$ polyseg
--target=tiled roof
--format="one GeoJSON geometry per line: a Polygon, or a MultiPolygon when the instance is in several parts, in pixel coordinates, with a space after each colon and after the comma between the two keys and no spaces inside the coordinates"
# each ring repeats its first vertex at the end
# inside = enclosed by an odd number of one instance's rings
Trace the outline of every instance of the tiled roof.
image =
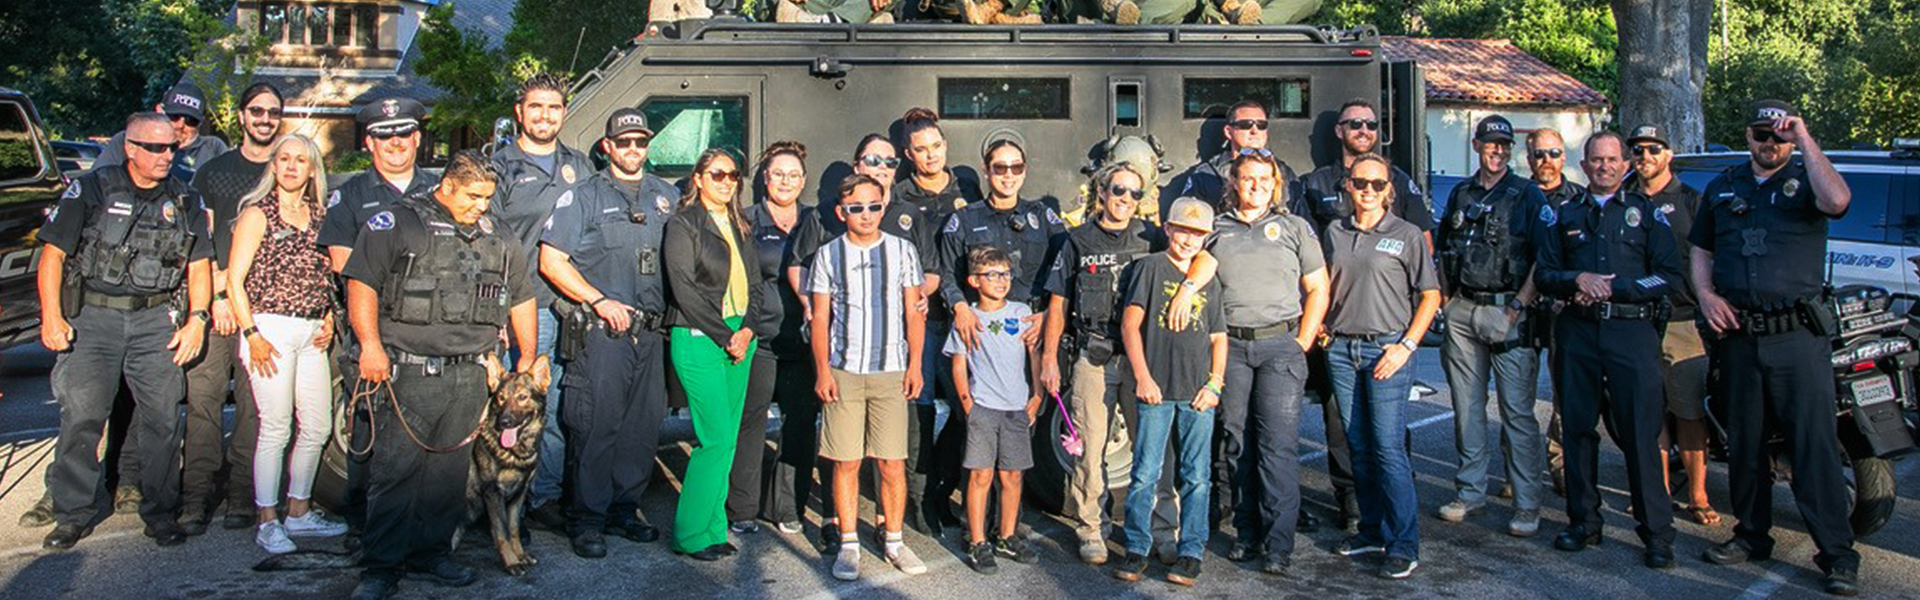
{"type": "Polygon", "coordinates": [[[1426,80],[1426,98],[1431,102],[1491,105],[1577,106],[1608,106],[1604,95],[1536,58],[1504,39],[1482,40],[1474,39],[1422,38],[1389,36],[1382,39],[1382,51],[1389,60],[1412,60],[1420,63],[1426,80]]]}

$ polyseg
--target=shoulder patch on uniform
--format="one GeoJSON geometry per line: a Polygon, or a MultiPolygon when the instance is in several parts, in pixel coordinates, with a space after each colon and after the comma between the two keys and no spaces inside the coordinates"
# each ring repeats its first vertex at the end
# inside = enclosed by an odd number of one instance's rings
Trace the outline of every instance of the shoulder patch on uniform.
{"type": "Polygon", "coordinates": [[[574,192],[570,190],[565,192],[556,199],[555,207],[556,209],[571,206],[574,202],[574,192]]]}
{"type": "Polygon", "coordinates": [[[336,206],[341,200],[341,196],[340,191],[336,189],[330,192],[327,200],[325,204],[325,207],[330,209],[336,206]]]}
{"type": "Polygon", "coordinates": [[[951,215],[943,230],[946,233],[953,233],[958,231],[961,225],[958,213],[951,215]]]}
{"type": "Polygon", "coordinates": [[[1671,226],[1668,215],[1673,209],[1672,205],[1667,205],[1653,211],[1653,220],[1663,225],[1671,226]]]}
{"type": "Polygon", "coordinates": [[[1059,214],[1050,207],[1044,209],[1048,223],[1056,225],[1065,225],[1059,214]]]}
{"type": "Polygon", "coordinates": [[[903,231],[911,231],[914,221],[910,214],[900,214],[898,220],[898,224],[903,231]]]}
{"type": "Polygon", "coordinates": [[[62,199],[76,199],[82,194],[82,187],[81,183],[77,178],[70,182],[69,186],[62,196],[62,199]]]}
{"type": "Polygon", "coordinates": [[[1552,206],[1542,206],[1539,215],[1540,221],[1549,226],[1557,224],[1557,213],[1552,206]]]}
{"type": "Polygon", "coordinates": [[[1668,284],[1660,275],[1651,275],[1637,280],[1635,284],[1644,289],[1651,290],[1668,284]]]}
{"type": "Polygon", "coordinates": [[[376,231],[383,231],[392,229],[394,226],[394,214],[390,211],[383,211],[374,215],[368,220],[366,224],[369,229],[376,231]]]}

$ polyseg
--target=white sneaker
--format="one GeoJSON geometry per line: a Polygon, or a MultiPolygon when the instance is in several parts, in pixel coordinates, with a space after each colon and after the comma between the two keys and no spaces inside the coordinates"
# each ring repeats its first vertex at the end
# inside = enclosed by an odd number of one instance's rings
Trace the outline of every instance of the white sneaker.
{"type": "Polygon", "coordinates": [[[1473,503],[1460,499],[1456,499],[1436,509],[1436,516],[1444,521],[1457,523],[1463,521],[1473,514],[1480,511],[1485,506],[1484,502],[1473,503]]]}
{"type": "Polygon", "coordinates": [[[1538,510],[1518,510],[1510,521],[1508,527],[1508,533],[1516,537],[1530,537],[1538,532],[1540,518],[1538,510]]]}
{"type": "Polygon", "coordinates": [[[276,521],[259,525],[256,534],[256,543],[271,554],[284,554],[296,551],[297,547],[288,536],[286,528],[280,523],[276,521]]]}
{"type": "Polygon", "coordinates": [[[928,568],[909,547],[902,543],[897,546],[897,550],[887,553],[886,558],[891,564],[904,573],[911,575],[920,575],[928,572],[928,568]]]}
{"type": "Polygon", "coordinates": [[[346,523],[327,518],[317,510],[311,510],[301,517],[286,517],[283,522],[287,535],[297,537],[328,537],[341,535],[349,531],[346,523]]]}
{"type": "Polygon", "coordinates": [[[832,569],[832,575],[837,579],[844,581],[853,581],[859,578],[859,565],[861,552],[857,546],[848,546],[842,545],[832,569]]]}

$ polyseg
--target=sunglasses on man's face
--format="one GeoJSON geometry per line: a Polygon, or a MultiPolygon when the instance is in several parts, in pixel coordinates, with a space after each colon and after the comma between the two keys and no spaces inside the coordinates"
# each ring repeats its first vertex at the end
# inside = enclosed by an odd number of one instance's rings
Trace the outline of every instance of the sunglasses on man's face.
{"type": "Polygon", "coordinates": [[[860,160],[864,165],[870,168],[875,168],[896,169],[901,164],[901,160],[897,157],[890,157],[873,154],[861,156],[860,160]]]}
{"type": "Polygon", "coordinates": [[[1528,156],[1533,160],[1561,159],[1565,154],[1564,149],[1557,149],[1538,149],[1530,151],[1528,156]]]}
{"type": "Polygon", "coordinates": [[[868,203],[864,204],[842,204],[841,207],[849,216],[858,215],[869,212],[873,212],[877,213],[885,209],[884,203],[868,203]]]}
{"type": "Polygon", "coordinates": [[[1340,124],[1350,130],[1376,131],[1379,126],[1379,120],[1354,118],[1341,121],[1340,124]]]}
{"type": "Polygon", "coordinates": [[[1347,181],[1349,188],[1355,191],[1363,191],[1384,192],[1390,185],[1390,181],[1383,179],[1371,179],[1355,177],[1350,177],[1347,181]]]}
{"type": "Polygon", "coordinates": [[[1024,175],[1027,167],[1022,161],[1021,163],[994,163],[989,166],[990,175],[997,176],[1013,175],[1015,176],[1024,175]]]}
{"type": "Polygon", "coordinates": [[[170,115],[170,120],[176,124],[183,124],[188,127],[197,127],[201,124],[199,120],[185,115],[170,115]]]}
{"type": "Polygon", "coordinates": [[[1134,188],[1118,184],[1111,184],[1106,188],[1111,200],[1116,200],[1129,199],[1136,202],[1143,199],[1145,195],[1145,191],[1140,188],[1134,188]]]}
{"type": "Polygon", "coordinates": [[[283,113],[283,109],[278,107],[256,106],[248,106],[245,109],[247,115],[253,118],[260,119],[260,118],[277,119],[281,118],[283,113]]]}
{"type": "Polygon", "coordinates": [[[1239,150],[1238,154],[1242,156],[1251,155],[1255,155],[1264,158],[1271,158],[1275,155],[1269,150],[1264,148],[1246,148],[1239,150]]]}
{"type": "Polygon", "coordinates": [[[1773,129],[1753,128],[1748,129],[1750,139],[1756,142],[1770,144],[1775,144],[1786,143],[1785,139],[1780,137],[1773,129]]]}
{"type": "Polygon", "coordinates": [[[1656,156],[1665,152],[1665,148],[1657,144],[1642,144],[1632,146],[1631,151],[1633,156],[1655,155],[1656,156]]]}
{"type": "Polygon", "coordinates": [[[1259,119],[1242,119],[1231,121],[1228,125],[1235,130],[1244,131],[1252,130],[1267,131],[1270,125],[1268,121],[1259,119]]]}
{"type": "Polygon", "coordinates": [[[638,137],[621,137],[619,138],[613,138],[610,142],[615,149],[622,149],[647,148],[650,142],[650,138],[638,137]]]}
{"type": "Polygon", "coordinates": [[[129,144],[141,149],[146,152],[153,154],[174,154],[179,148],[179,143],[172,143],[144,142],[132,140],[127,140],[129,144]]]}

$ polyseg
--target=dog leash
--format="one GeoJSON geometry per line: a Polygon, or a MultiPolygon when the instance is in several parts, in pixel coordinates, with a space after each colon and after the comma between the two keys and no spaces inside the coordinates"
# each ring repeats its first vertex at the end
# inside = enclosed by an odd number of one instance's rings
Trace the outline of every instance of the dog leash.
{"type": "MultiPolygon", "coordinates": [[[[403,430],[419,448],[431,453],[443,453],[456,451],[472,443],[482,430],[490,414],[492,401],[487,402],[474,428],[458,443],[449,447],[439,448],[426,444],[408,422],[397,398],[392,389],[390,380],[369,384],[365,380],[357,381],[355,392],[348,404],[349,416],[357,411],[364,401],[371,418],[377,399],[375,395],[383,392],[389,401],[403,430]]],[[[377,439],[378,427],[370,427],[369,442],[365,449],[357,450],[348,443],[342,444],[351,455],[363,457],[371,452],[377,439]]],[[[336,428],[336,438],[340,435],[341,428],[336,428]]]]}

